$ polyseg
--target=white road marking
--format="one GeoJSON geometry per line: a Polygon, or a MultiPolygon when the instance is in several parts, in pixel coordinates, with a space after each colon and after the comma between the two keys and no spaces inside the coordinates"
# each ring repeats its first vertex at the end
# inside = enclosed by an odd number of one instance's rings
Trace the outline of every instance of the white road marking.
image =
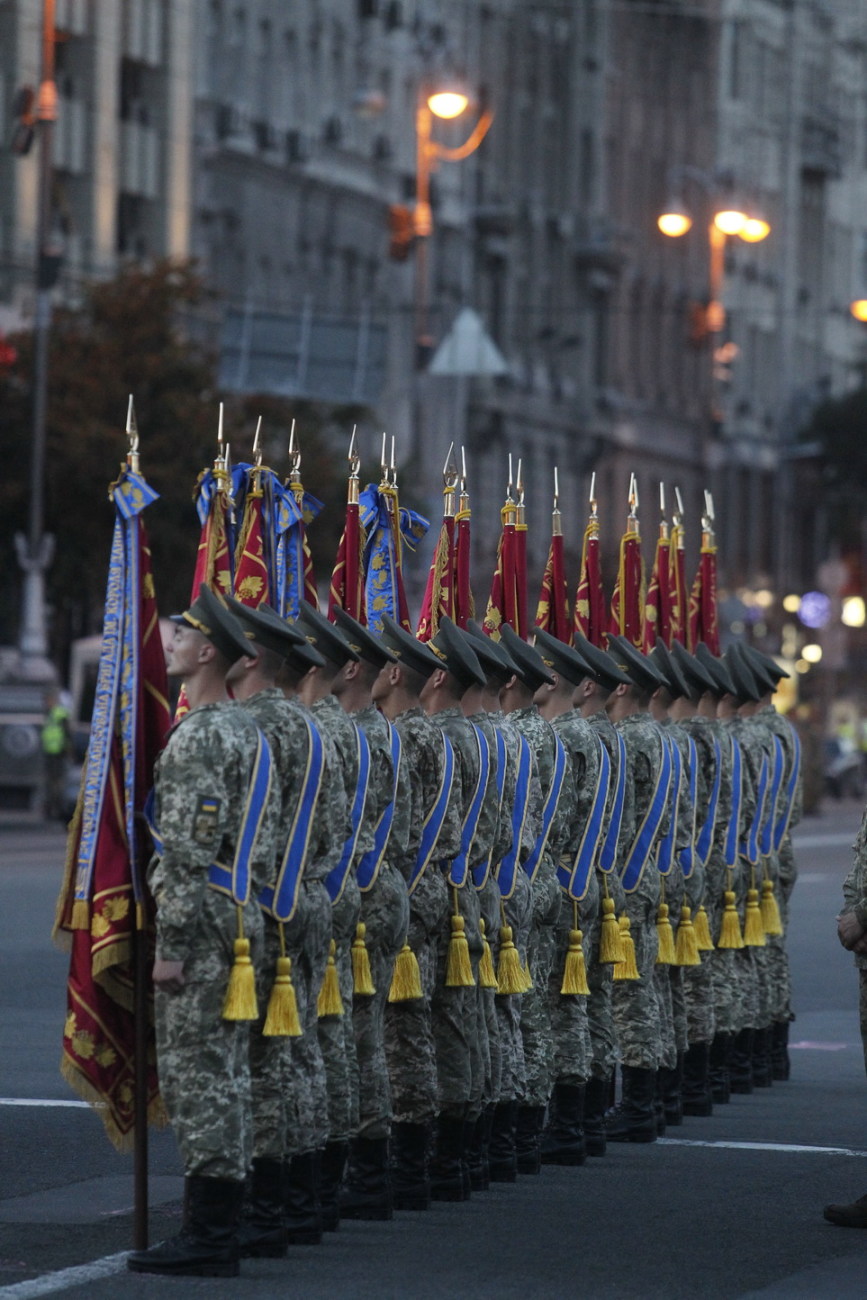
{"type": "Polygon", "coordinates": [[[93,1109],[90,1103],[83,1101],[58,1099],[0,1098],[0,1106],[33,1107],[58,1108],[78,1108],[93,1109]]]}
{"type": "Polygon", "coordinates": [[[74,1287],[84,1285],[124,1270],[128,1252],[121,1252],[85,1264],[46,1274],[40,1277],[0,1288],[0,1300],[30,1300],[74,1287]]]}
{"type": "MultiPolygon", "coordinates": [[[[859,1158],[867,1158],[867,1150],[833,1147],[826,1147],[792,1144],[730,1141],[718,1141],[671,1138],[659,1138],[658,1143],[665,1145],[675,1145],[753,1151],[768,1151],[799,1154],[811,1154],[836,1155],[859,1158]]],[[[0,1291],[0,1297],[4,1292],[0,1291]]]]}

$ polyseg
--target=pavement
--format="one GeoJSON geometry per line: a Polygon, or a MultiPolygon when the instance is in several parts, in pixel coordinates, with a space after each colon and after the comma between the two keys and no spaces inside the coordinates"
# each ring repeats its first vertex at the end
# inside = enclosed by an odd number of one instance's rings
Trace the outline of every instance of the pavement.
{"type": "MultiPolygon", "coordinates": [[[[795,835],[800,878],[795,892],[789,941],[797,1018],[792,1027],[792,1079],[717,1108],[709,1119],[689,1119],[653,1146],[611,1146],[607,1156],[577,1169],[546,1168],[539,1177],[494,1187],[465,1205],[438,1205],[426,1214],[400,1214],[391,1223],[345,1224],[319,1247],[294,1247],[285,1261],[245,1261],[241,1279],[156,1279],[127,1274],[123,1264],[132,1234],[132,1161],[110,1146],[94,1113],[75,1098],[58,1072],[65,1003],[66,955],[51,947],[50,933],[64,853],[63,833],[51,827],[0,822],[0,1299],[23,1300],[52,1293],[72,1297],[311,1297],[527,1300],[561,1294],[629,1300],[746,1300],[755,1297],[866,1297],[867,1234],[826,1225],[820,1211],[829,1200],[847,1201],[867,1192],[867,1091],[857,1015],[857,975],[837,942],[833,924],[862,809],[844,803],[826,805],[821,816],[806,819],[795,835]]],[[[151,1136],[150,1224],[153,1241],[176,1230],[180,1220],[181,1168],[170,1131],[151,1136]]]]}

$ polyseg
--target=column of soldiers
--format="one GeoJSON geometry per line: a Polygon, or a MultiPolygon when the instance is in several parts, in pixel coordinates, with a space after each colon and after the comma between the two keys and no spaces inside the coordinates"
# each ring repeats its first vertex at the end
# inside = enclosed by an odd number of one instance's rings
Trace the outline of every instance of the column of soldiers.
{"type": "Polygon", "coordinates": [[[653,1142],[666,1128],[788,1075],[787,1033],[792,1015],[784,932],[795,874],[789,831],[800,815],[798,740],[771,702],[783,670],[751,648],[733,647],[722,657],[660,645],[647,657],[618,636],[602,651],[579,636],[573,649],[540,630],[531,646],[505,627],[498,642],[444,619],[431,643],[422,643],[387,617],[378,637],[341,612],[333,624],[310,608],[291,624],[269,609],[224,602],[205,588],[176,625],[169,674],[185,681],[190,709],[170,734],[155,774],[150,884],[156,905],[155,1015],[161,1088],[183,1157],[187,1191],[181,1234],[129,1258],[131,1270],[166,1274],[236,1276],[241,1257],[283,1256],[290,1245],[316,1244],[343,1219],[384,1220],[540,1172],[542,1164],[581,1165],[612,1141],[653,1142]]]}

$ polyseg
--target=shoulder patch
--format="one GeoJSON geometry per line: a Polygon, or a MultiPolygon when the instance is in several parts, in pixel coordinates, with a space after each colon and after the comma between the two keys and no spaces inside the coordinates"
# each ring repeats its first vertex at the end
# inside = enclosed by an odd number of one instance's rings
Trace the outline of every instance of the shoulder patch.
{"type": "Polygon", "coordinates": [[[196,843],[205,847],[215,846],[221,800],[210,796],[200,795],[197,799],[194,816],[192,837],[196,843]]]}

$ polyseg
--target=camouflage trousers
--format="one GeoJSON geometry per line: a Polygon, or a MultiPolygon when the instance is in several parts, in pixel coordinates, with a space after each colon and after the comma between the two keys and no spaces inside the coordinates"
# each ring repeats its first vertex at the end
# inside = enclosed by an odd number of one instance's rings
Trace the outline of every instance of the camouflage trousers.
{"type": "Polygon", "coordinates": [[[669,973],[672,968],[667,965],[654,964],[653,983],[657,1001],[660,1031],[659,1045],[658,1068],[675,1068],[678,1049],[674,1016],[672,984],[669,973]]]}
{"type": "MultiPolygon", "coordinates": [[[[601,902],[600,914],[589,930],[590,957],[587,963],[587,977],[590,993],[588,1000],[588,1019],[592,1056],[591,1075],[598,1079],[609,1079],[616,1065],[618,1052],[612,997],[613,968],[611,964],[602,964],[599,960],[602,929],[601,902]]],[[[620,882],[615,873],[605,874],[596,869],[600,898],[611,897],[615,903],[615,910],[618,915],[623,909],[625,898],[620,882]]]]}
{"type": "Polygon", "coordinates": [[[792,1004],[791,974],[786,946],[786,935],[781,936],[766,936],[770,1011],[771,1021],[785,1023],[795,1019],[792,1004]]]}
{"type": "MultiPolygon", "coordinates": [[[[222,1010],[234,954],[234,941],[237,935],[237,911],[230,898],[207,888],[189,940],[189,954],[184,962],[184,985],[177,993],[155,992],[155,1017],[157,1060],[161,1094],[181,1152],[185,1174],[242,1181],[252,1160],[253,1138],[248,1023],[223,1020],[222,1010]]],[[[250,943],[254,965],[261,961],[262,917],[257,903],[244,909],[244,932],[250,943]]]]}
{"type": "Polygon", "coordinates": [[[365,938],[375,993],[371,995],[354,995],[352,1002],[352,1017],[359,1082],[359,1112],[358,1133],[368,1139],[386,1138],[390,1130],[392,1106],[385,1050],[385,1014],[396,956],[403,944],[409,923],[409,903],[406,885],[400,873],[386,862],[382,866],[373,886],[361,895],[361,919],[366,928],[365,938]]]}
{"type": "Polygon", "coordinates": [[[431,1005],[436,979],[436,956],[439,937],[448,925],[449,901],[445,880],[436,866],[429,866],[409,896],[409,921],[407,940],[418,961],[423,995],[421,999],[387,1004],[385,1018],[385,1046],[395,1122],[424,1123],[434,1118],[438,1108],[437,1068],[431,1017],[431,1005]]]}
{"type": "MultiPolygon", "coordinates": [[[[548,991],[554,1047],[554,1082],[573,1085],[585,1082],[590,1077],[592,1054],[589,1024],[587,995],[562,994],[561,990],[568,951],[570,933],[576,926],[576,909],[572,900],[561,889],[560,912],[555,931],[554,957],[548,983],[548,991]]],[[[587,897],[579,906],[577,920],[583,935],[583,948],[586,968],[591,960],[593,922],[598,917],[598,886],[593,879],[587,897]]]]}
{"type": "Polygon", "coordinates": [[[286,1155],[299,1154],[322,1148],[327,1140],[329,1130],[328,1099],[325,1066],[319,1041],[317,1001],[324,977],[332,929],[332,903],[322,880],[302,880],[295,916],[284,927],[286,950],[292,962],[292,977],[303,1035],[289,1040],[291,1083],[289,1090],[289,1124],[286,1140],[286,1155]]]}
{"type": "Polygon", "coordinates": [[[431,1002],[431,1020],[436,1062],[439,1113],[453,1119],[467,1119],[472,1104],[479,1105],[483,1088],[484,1070],[477,1030],[479,999],[478,994],[479,964],[482,953],[479,898],[470,880],[461,888],[449,886],[444,874],[449,900],[448,915],[437,938],[435,979],[431,1002]],[[447,987],[446,982],[452,915],[462,916],[475,983],[472,987],[447,987]]]}
{"type": "MultiPolygon", "coordinates": [[[[499,1032],[502,1067],[499,1101],[509,1101],[523,1099],[526,1093],[526,1070],[523,1039],[521,1030],[524,994],[496,994],[495,999],[495,1010],[499,1032]]],[[[517,866],[511,898],[503,900],[503,913],[506,923],[512,929],[512,938],[518,952],[522,970],[528,971],[528,951],[532,921],[532,888],[525,872],[517,866]]]]}
{"type": "Polygon", "coordinates": [[[735,1017],[737,1030],[761,1027],[758,976],[756,957],[757,949],[748,947],[735,951],[735,960],[733,964],[735,975],[735,994],[736,1002],[735,1017]]]}
{"type": "Polygon", "coordinates": [[[660,1061],[661,1029],[659,1000],[656,994],[654,970],[658,951],[658,941],[655,924],[658,901],[658,874],[651,862],[645,868],[641,883],[635,891],[626,895],[624,910],[630,921],[639,980],[614,980],[612,984],[612,999],[615,1026],[621,1063],[634,1068],[658,1069],[660,1061]]]}
{"type": "Polygon", "coordinates": [[[715,1033],[734,1034],[742,1027],[740,1020],[740,1006],[738,976],[735,962],[736,950],[717,949],[704,955],[710,972],[712,985],[715,1033]]]}
{"type": "Polygon", "coordinates": [[[865,1063],[865,1070],[867,1070],[867,969],[859,969],[859,1005],[860,1027],[865,1063]]]}
{"type": "Polygon", "coordinates": [[[688,1044],[709,1043],[717,1031],[714,1000],[714,983],[709,953],[700,953],[701,965],[682,968],[683,988],[684,992],[687,1036],[688,1044]]]}
{"type": "Polygon", "coordinates": [[[521,1030],[526,1076],[525,1101],[532,1106],[545,1106],[549,1100],[553,1084],[554,1050],[548,987],[554,960],[556,926],[560,910],[560,889],[552,860],[546,855],[541,862],[532,885],[532,913],[528,947],[528,965],[533,986],[523,994],[521,1013],[521,1030]]]}
{"type": "Polygon", "coordinates": [[[317,1030],[325,1068],[328,1102],[329,1140],[346,1139],[357,1131],[359,1108],[358,1068],[352,1020],[353,982],[351,959],[351,946],[361,911],[361,895],[353,873],[347,881],[342,894],[332,907],[332,939],[336,945],[335,957],[343,1014],[319,1016],[317,1030]]]}
{"type": "MultiPolygon", "coordinates": [[[[476,1003],[477,1013],[477,1030],[482,1049],[482,1062],[484,1073],[481,1106],[496,1102],[501,1095],[502,1083],[502,1049],[499,1024],[496,1009],[496,995],[493,989],[479,986],[476,1003]]],[[[490,946],[492,961],[495,971],[499,960],[499,935],[501,894],[495,879],[490,874],[481,889],[477,891],[481,914],[486,926],[486,936],[490,946]]],[[[470,1118],[475,1118],[475,1109],[471,1107],[470,1118]]]]}

